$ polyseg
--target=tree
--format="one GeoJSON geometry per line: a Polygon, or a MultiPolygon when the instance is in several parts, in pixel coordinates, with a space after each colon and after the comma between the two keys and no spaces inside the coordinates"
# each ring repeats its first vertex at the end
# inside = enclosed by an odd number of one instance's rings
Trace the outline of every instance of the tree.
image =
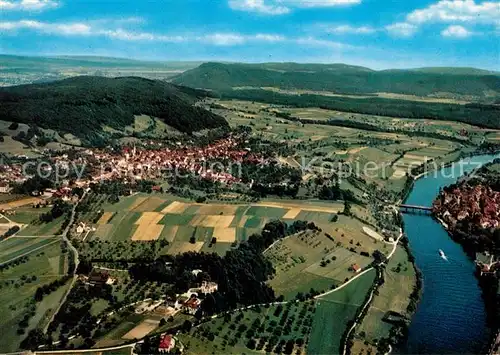
{"type": "Polygon", "coordinates": [[[182,325],[182,330],[187,333],[191,330],[192,326],[193,325],[191,321],[187,320],[186,319],[182,325]]]}
{"type": "Polygon", "coordinates": [[[351,214],[351,205],[350,201],[346,200],[344,202],[344,207],[343,214],[346,216],[350,216],[351,214]]]}
{"type": "Polygon", "coordinates": [[[19,128],[19,124],[17,122],[13,122],[9,125],[8,129],[11,130],[17,130],[19,128]]]}
{"type": "Polygon", "coordinates": [[[380,251],[379,250],[375,250],[372,254],[373,259],[374,257],[375,263],[379,264],[387,261],[387,259],[385,255],[380,251]]]}

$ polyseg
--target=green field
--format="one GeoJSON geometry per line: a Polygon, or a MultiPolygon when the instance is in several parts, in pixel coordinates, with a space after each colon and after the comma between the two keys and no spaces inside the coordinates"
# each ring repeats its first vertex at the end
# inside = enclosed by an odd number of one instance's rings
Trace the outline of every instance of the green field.
{"type": "Polygon", "coordinates": [[[61,227],[65,219],[65,216],[61,216],[48,223],[43,223],[39,220],[35,220],[35,222],[30,224],[24,228],[23,228],[16,234],[22,236],[51,236],[56,235],[61,232],[61,227]]]}
{"type": "Polygon", "coordinates": [[[375,269],[363,275],[340,290],[318,299],[316,309],[310,340],[307,350],[308,353],[315,354],[335,354],[340,352],[341,339],[346,329],[348,322],[353,320],[358,309],[363,303],[367,294],[375,279],[376,274],[375,269]]]}
{"type": "Polygon", "coordinates": [[[26,254],[28,254],[35,250],[43,247],[49,244],[55,244],[60,240],[57,238],[29,238],[11,237],[1,242],[0,243],[0,263],[3,263],[26,254]]]}
{"type": "Polygon", "coordinates": [[[0,274],[0,313],[2,317],[0,321],[0,330],[2,337],[0,344],[0,351],[7,352],[16,351],[23,336],[18,334],[18,325],[25,315],[32,313],[28,325],[23,334],[38,326],[44,326],[50,317],[51,313],[60,300],[64,293],[66,287],[61,287],[54,292],[44,297],[41,302],[35,304],[33,297],[37,288],[62,277],[67,271],[66,255],[61,253],[60,243],[46,244],[52,240],[47,239],[34,243],[28,238],[21,239],[32,243],[18,243],[20,239],[12,241],[15,237],[8,240],[9,244],[3,245],[7,242],[0,243],[0,249],[3,257],[18,254],[22,244],[26,250],[26,244],[30,244],[33,251],[35,245],[45,245],[41,249],[34,251],[29,255],[27,260],[2,270],[0,274]]]}
{"type": "Polygon", "coordinates": [[[49,212],[51,208],[47,207],[34,208],[32,207],[20,207],[15,209],[15,213],[8,216],[8,218],[14,222],[22,224],[28,224],[32,222],[39,222],[39,216],[44,213],[49,212]]]}

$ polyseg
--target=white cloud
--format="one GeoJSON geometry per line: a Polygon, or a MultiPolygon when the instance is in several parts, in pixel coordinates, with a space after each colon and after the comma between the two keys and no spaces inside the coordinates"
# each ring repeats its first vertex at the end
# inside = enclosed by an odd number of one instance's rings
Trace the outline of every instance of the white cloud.
{"type": "Polygon", "coordinates": [[[202,42],[204,42],[220,46],[229,46],[238,45],[242,44],[246,42],[246,38],[240,34],[226,33],[217,33],[213,34],[199,37],[197,38],[202,42]]]}
{"type": "Polygon", "coordinates": [[[418,27],[412,24],[404,22],[399,22],[401,23],[395,23],[391,25],[386,26],[385,29],[392,35],[399,37],[411,37],[418,29],[418,27]]]}
{"type": "Polygon", "coordinates": [[[454,38],[465,38],[469,37],[474,34],[473,33],[462,26],[458,25],[450,25],[440,33],[443,37],[454,38]]]}
{"type": "Polygon", "coordinates": [[[280,0],[283,2],[295,7],[310,7],[308,8],[315,7],[328,7],[341,6],[356,5],[361,3],[361,0],[280,0]]]}
{"type": "Polygon", "coordinates": [[[201,42],[206,43],[222,46],[226,46],[239,45],[249,42],[281,42],[286,40],[286,37],[280,35],[270,34],[263,34],[261,33],[253,35],[244,35],[237,33],[216,33],[214,34],[197,37],[197,40],[201,42]]]}
{"type": "Polygon", "coordinates": [[[307,46],[322,47],[332,49],[353,49],[357,47],[351,45],[339,42],[332,41],[321,39],[320,39],[313,37],[300,37],[292,41],[300,45],[307,46]]]}
{"type": "Polygon", "coordinates": [[[439,1],[425,8],[415,10],[406,15],[406,21],[386,26],[386,30],[395,35],[406,37],[410,37],[418,30],[420,26],[430,23],[445,23],[450,25],[447,29],[443,30],[441,34],[446,37],[459,37],[463,38],[473,34],[462,26],[458,26],[457,23],[466,23],[472,25],[487,25],[500,26],[500,2],[489,1],[477,2],[474,0],[439,0],[439,1]]]}
{"type": "Polygon", "coordinates": [[[109,38],[127,41],[158,42],[165,42],[178,43],[186,41],[187,38],[182,36],[175,36],[161,35],[145,32],[133,32],[122,29],[118,29],[114,30],[98,30],[92,33],[92,35],[109,37],[109,38]]]}
{"type": "Polygon", "coordinates": [[[281,42],[286,40],[286,37],[280,35],[266,34],[258,34],[253,37],[257,40],[260,40],[270,42],[281,42]]]}
{"type": "Polygon", "coordinates": [[[374,33],[378,30],[370,26],[364,26],[356,27],[348,25],[339,25],[337,26],[325,26],[325,29],[327,33],[338,34],[370,34],[374,33]]]}
{"type": "Polygon", "coordinates": [[[49,23],[32,20],[19,20],[21,21],[7,22],[0,22],[0,29],[7,31],[27,29],[35,30],[39,32],[51,34],[70,35],[89,35],[92,33],[89,25],[82,23],[49,23]]]}
{"type": "Polygon", "coordinates": [[[231,9],[242,11],[253,12],[270,15],[283,15],[291,12],[293,8],[313,8],[324,7],[347,6],[360,4],[363,0],[227,0],[231,9]]]}
{"type": "Polygon", "coordinates": [[[56,0],[0,0],[0,10],[18,10],[22,11],[37,10],[41,10],[58,7],[60,3],[56,0]]]}
{"type": "Polygon", "coordinates": [[[254,12],[271,15],[280,15],[285,14],[290,12],[290,9],[287,7],[274,4],[275,5],[269,5],[265,4],[265,0],[229,0],[229,6],[234,10],[246,11],[250,12],[254,12]]]}
{"type": "Polygon", "coordinates": [[[110,38],[115,40],[145,42],[168,42],[172,43],[189,42],[197,42],[220,46],[229,46],[240,45],[249,42],[267,42],[271,43],[287,41],[287,38],[281,35],[261,33],[254,34],[226,33],[216,33],[205,35],[187,34],[189,35],[174,35],[153,33],[149,32],[131,31],[121,28],[107,28],[102,26],[102,24],[110,23],[104,19],[102,20],[92,21],[85,23],[80,22],[68,23],[50,23],[31,20],[27,20],[0,22],[0,29],[5,33],[9,31],[28,30],[53,35],[76,36],[98,36],[110,38]]]}
{"type": "Polygon", "coordinates": [[[418,24],[433,22],[442,22],[446,23],[461,22],[488,24],[500,24],[500,2],[493,2],[485,1],[481,3],[477,3],[473,0],[442,0],[426,8],[416,10],[407,15],[407,21],[411,23],[418,24]]]}

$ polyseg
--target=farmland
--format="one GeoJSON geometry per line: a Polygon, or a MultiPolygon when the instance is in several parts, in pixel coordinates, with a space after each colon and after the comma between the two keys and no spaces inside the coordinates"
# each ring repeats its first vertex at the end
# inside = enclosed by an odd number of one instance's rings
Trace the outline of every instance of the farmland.
{"type": "MultiPolygon", "coordinates": [[[[282,162],[296,167],[307,166],[314,172],[329,177],[338,164],[349,165],[355,173],[369,184],[373,183],[379,188],[395,194],[401,193],[404,189],[410,169],[430,160],[437,165],[458,159],[461,151],[469,151],[465,144],[479,144],[486,138],[494,142],[500,131],[480,128],[459,122],[398,118],[332,111],[318,108],[291,108],[287,106],[237,100],[214,100],[206,102],[206,107],[212,107],[213,112],[225,117],[232,126],[246,125],[251,127],[255,136],[274,141],[285,143],[295,151],[294,157],[283,157],[282,162]],[[281,115],[287,115],[312,122],[306,124],[296,121],[284,119],[281,115]],[[366,124],[377,128],[375,131],[356,128],[355,124],[366,124]],[[339,125],[331,125],[326,121],[333,120],[339,121],[339,125]]],[[[304,180],[312,177],[305,175],[304,180]]]]}
{"type": "Polygon", "coordinates": [[[0,351],[8,352],[17,350],[23,334],[36,327],[43,327],[49,318],[51,313],[62,297],[65,290],[64,286],[45,296],[41,302],[35,302],[34,295],[37,288],[50,283],[60,278],[66,274],[68,265],[67,256],[63,253],[58,239],[21,238],[12,237],[0,243],[2,262],[27,253],[26,256],[11,263],[0,271],[0,313],[2,317],[0,324],[0,330],[2,334],[2,341],[0,345],[0,351]],[[25,324],[21,327],[23,319],[25,324]]]}
{"type": "Polygon", "coordinates": [[[96,231],[90,234],[87,240],[122,241],[147,241],[166,240],[169,245],[165,252],[171,254],[176,254],[188,251],[215,251],[222,254],[238,243],[247,239],[250,235],[260,232],[266,223],[274,219],[280,219],[291,222],[298,220],[314,221],[320,224],[328,224],[333,215],[341,211],[343,207],[339,204],[316,202],[283,201],[281,202],[264,200],[254,204],[237,204],[227,205],[218,203],[208,204],[202,204],[179,200],[175,200],[172,196],[157,194],[158,195],[139,194],[134,196],[124,197],[117,204],[104,206],[104,211],[95,224],[96,231]]]}
{"type": "Polygon", "coordinates": [[[375,279],[375,271],[373,270],[361,276],[340,290],[319,298],[316,303],[316,308],[310,340],[307,351],[312,354],[332,354],[340,352],[341,339],[346,329],[349,322],[353,320],[358,309],[363,303],[367,294],[375,279]]]}

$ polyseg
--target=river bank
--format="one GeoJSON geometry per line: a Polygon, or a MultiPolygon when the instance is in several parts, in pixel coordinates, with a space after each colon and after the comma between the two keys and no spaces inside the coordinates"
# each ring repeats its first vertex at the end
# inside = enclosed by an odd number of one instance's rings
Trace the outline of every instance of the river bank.
{"type": "MultiPolygon", "coordinates": [[[[415,266],[422,274],[422,287],[419,304],[410,324],[408,340],[400,350],[407,353],[425,352],[430,353],[446,353],[473,352],[482,350],[488,341],[484,334],[486,330],[484,303],[481,298],[481,291],[474,275],[475,267],[459,245],[450,239],[447,231],[434,219],[424,216],[405,215],[403,219],[410,244],[411,253],[415,256],[415,266]],[[446,250],[451,262],[443,263],[437,252],[439,248],[446,250]]],[[[455,182],[461,175],[455,164],[449,163],[442,174],[424,174],[413,180],[405,200],[409,203],[424,205],[430,205],[439,193],[439,189],[455,182]]],[[[458,159],[465,174],[471,171],[479,164],[493,160],[496,156],[487,155],[470,158],[458,159]]]]}

